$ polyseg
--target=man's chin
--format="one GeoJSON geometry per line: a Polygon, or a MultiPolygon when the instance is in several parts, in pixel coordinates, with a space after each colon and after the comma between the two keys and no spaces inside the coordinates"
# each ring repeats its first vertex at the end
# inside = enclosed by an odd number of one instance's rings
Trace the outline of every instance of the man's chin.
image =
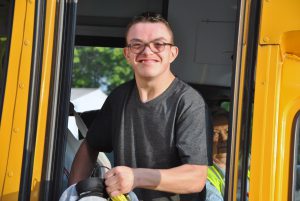
{"type": "Polygon", "coordinates": [[[155,78],[156,76],[157,78],[157,74],[154,72],[146,71],[144,71],[137,74],[137,76],[141,77],[139,78],[150,80],[155,78]]]}
{"type": "Polygon", "coordinates": [[[227,153],[221,152],[217,152],[219,153],[215,155],[215,158],[221,159],[225,159],[226,161],[227,153]]]}

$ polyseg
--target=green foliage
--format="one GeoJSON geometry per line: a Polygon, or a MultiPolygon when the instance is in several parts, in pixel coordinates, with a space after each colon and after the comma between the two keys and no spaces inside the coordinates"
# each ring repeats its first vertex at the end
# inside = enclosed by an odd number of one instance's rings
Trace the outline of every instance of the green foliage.
{"type": "Polygon", "coordinates": [[[230,110],[230,102],[229,101],[225,101],[223,102],[222,102],[220,106],[221,106],[221,108],[225,109],[228,113],[230,110]]]}
{"type": "Polygon", "coordinates": [[[123,55],[123,50],[120,48],[94,47],[76,47],[74,51],[74,61],[72,79],[72,87],[83,88],[96,88],[101,87],[106,94],[110,93],[112,89],[121,84],[133,78],[133,73],[130,65],[126,61],[123,55]]]}

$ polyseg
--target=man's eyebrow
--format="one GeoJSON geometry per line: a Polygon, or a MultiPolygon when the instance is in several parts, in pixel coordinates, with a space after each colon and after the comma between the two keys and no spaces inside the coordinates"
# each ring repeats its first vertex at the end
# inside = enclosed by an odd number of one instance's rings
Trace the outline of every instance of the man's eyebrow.
{"type": "Polygon", "coordinates": [[[142,40],[134,38],[135,39],[132,39],[128,42],[144,42],[142,40]]]}
{"type": "MultiPolygon", "coordinates": [[[[159,38],[154,39],[148,42],[164,41],[167,41],[167,39],[163,37],[159,37],[159,38]]],[[[145,42],[143,40],[136,38],[134,38],[129,41],[130,42],[145,42]]]]}
{"type": "Polygon", "coordinates": [[[151,42],[160,41],[167,41],[167,39],[163,37],[158,37],[160,38],[157,38],[151,41],[151,42]]]}

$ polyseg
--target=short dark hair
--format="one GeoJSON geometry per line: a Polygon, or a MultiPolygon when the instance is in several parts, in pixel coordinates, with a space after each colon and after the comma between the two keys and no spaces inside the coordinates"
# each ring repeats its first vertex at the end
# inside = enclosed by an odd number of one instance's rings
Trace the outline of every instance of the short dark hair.
{"type": "Polygon", "coordinates": [[[129,30],[133,25],[141,22],[158,23],[162,23],[166,26],[169,31],[171,35],[171,42],[174,43],[174,35],[171,27],[167,20],[160,14],[159,13],[151,12],[144,12],[142,13],[132,18],[132,19],[127,26],[125,34],[126,43],[127,41],[127,37],[129,30]]]}
{"type": "Polygon", "coordinates": [[[224,117],[228,122],[229,120],[229,112],[227,111],[223,108],[219,107],[219,108],[214,110],[213,112],[212,110],[212,115],[213,121],[219,118],[224,117]]]}

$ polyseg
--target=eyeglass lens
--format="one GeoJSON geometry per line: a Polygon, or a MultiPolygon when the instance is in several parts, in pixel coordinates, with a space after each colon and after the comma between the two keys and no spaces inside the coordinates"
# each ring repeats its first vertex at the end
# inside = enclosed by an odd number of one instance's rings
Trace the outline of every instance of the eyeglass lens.
{"type": "Polygon", "coordinates": [[[137,54],[143,52],[147,45],[151,50],[152,52],[157,53],[162,52],[164,49],[166,45],[171,45],[173,44],[158,42],[152,42],[148,43],[133,43],[129,45],[129,47],[132,52],[137,54]]]}

